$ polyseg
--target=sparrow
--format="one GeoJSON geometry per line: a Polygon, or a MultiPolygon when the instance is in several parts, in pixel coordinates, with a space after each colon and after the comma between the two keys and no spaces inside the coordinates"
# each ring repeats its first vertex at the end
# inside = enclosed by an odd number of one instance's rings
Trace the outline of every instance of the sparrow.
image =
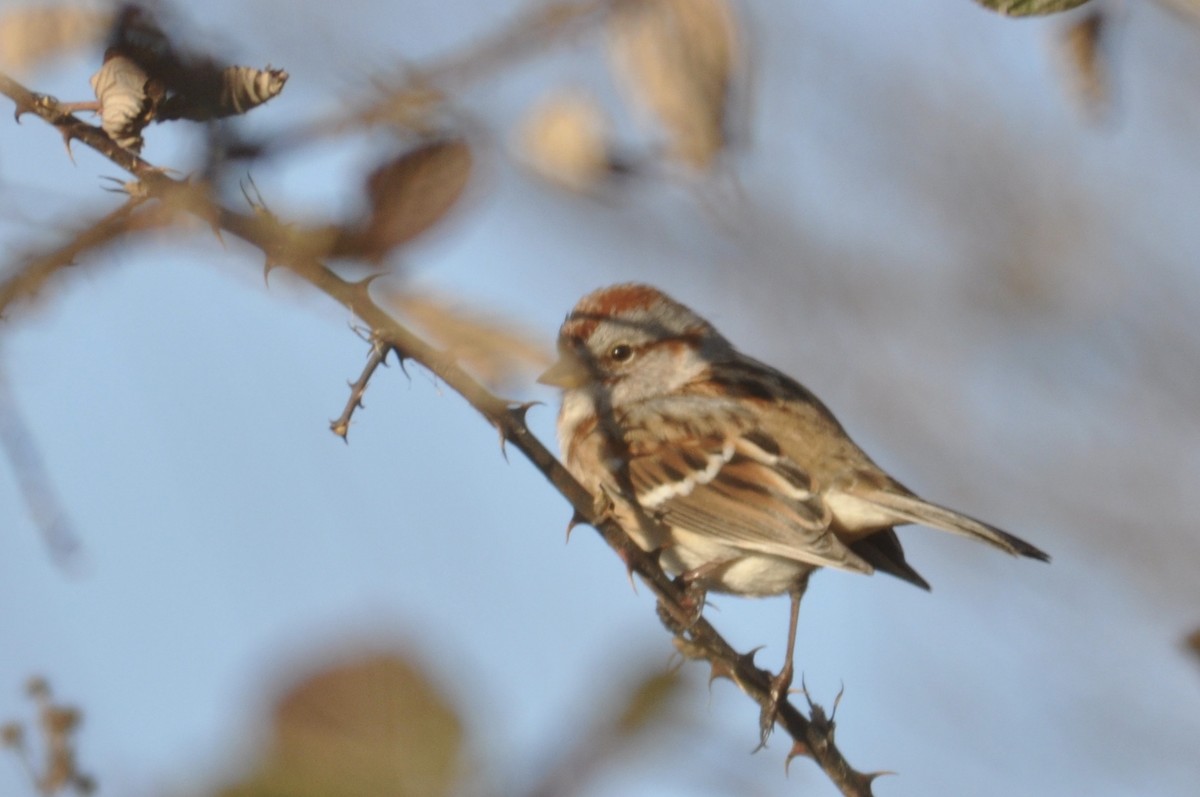
{"type": "Polygon", "coordinates": [[[601,288],[581,298],[562,324],[557,343],[559,358],[537,381],[563,389],[556,431],[567,468],[642,550],[658,554],[660,565],[689,589],[745,596],[790,595],[791,603],[785,663],[772,682],[770,700],[761,720],[764,741],[793,677],[793,658],[800,603],[811,573],[820,566],[865,574],[881,571],[927,590],[930,584],[907,563],[895,526],[914,523],[969,537],[1014,555],[1049,561],[1048,554],[1009,532],[916,495],[872,461],[813,392],[776,369],[740,352],[705,319],[652,286],[630,283],[601,288]]]}

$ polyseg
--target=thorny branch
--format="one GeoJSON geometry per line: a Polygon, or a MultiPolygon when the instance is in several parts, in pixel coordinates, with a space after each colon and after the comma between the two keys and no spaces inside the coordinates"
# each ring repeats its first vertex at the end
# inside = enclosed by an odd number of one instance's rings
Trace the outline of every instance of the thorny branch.
{"type": "Polygon", "coordinates": [[[63,245],[30,259],[0,281],[0,318],[4,318],[6,309],[18,299],[34,297],[51,277],[59,271],[73,265],[81,254],[101,247],[132,232],[164,225],[170,222],[169,209],[158,203],[139,213],[138,208],[146,201],[146,197],[131,197],[128,201],[115,210],[103,216],[75,235],[63,245]]]}
{"type": "MultiPolygon", "coordinates": [[[[740,654],[702,617],[696,620],[681,587],[667,577],[653,556],[639,549],[612,519],[599,513],[592,497],[530,431],[524,421],[529,404],[516,404],[498,397],[471,376],[449,354],[428,344],[380,308],[370,296],[371,277],[355,282],[345,280],[313,256],[288,245],[286,226],[261,208],[246,214],[218,204],[203,185],[174,180],[136,155],[118,146],[102,131],[64,112],[53,98],[34,94],[0,73],[0,91],[16,101],[18,113],[31,112],[58,128],[68,141],[73,138],[82,141],[140,179],[139,188],[169,208],[184,210],[263,251],[269,264],[283,266],[348,309],[371,328],[374,339],[430,370],[499,430],[502,440],[518,449],[572,505],[577,519],[594,527],[632,571],[637,573],[653,592],[666,615],[683,631],[676,644],[685,657],[708,660],[714,676],[728,677],[762,708],[769,702],[771,674],[753,665],[753,654],[740,654]]],[[[794,740],[790,756],[809,754],[846,797],[869,797],[875,774],[862,774],[851,767],[834,742],[834,724],[818,706],[812,706],[810,718],[788,701],[781,701],[777,721],[794,740]]]]}
{"type": "Polygon", "coordinates": [[[341,415],[329,425],[332,431],[348,443],[348,436],[349,426],[353,413],[364,406],[362,400],[370,379],[379,366],[386,363],[386,358],[390,350],[390,346],[372,335],[370,355],[362,373],[358,379],[350,385],[351,389],[351,394],[341,415]]]}

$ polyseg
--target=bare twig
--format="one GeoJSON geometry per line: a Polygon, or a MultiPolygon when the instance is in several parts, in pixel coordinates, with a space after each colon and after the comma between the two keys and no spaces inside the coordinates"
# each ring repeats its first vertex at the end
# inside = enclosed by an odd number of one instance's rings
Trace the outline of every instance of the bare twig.
{"type": "MultiPolygon", "coordinates": [[[[309,254],[287,245],[287,227],[266,212],[241,213],[213,202],[203,187],[173,180],[132,153],[114,145],[103,132],[61,113],[54,101],[31,93],[0,74],[0,91],[15,99],[19,109],[28,110],[96,149],[141,179],[147,192],[171,206],[185,209],[263,251],[270,263],[283,266],[339,303],[370,327],[373,339],[428,368],[499,430],[503,440],[517,448],[571,504],[578,518],[594,527],[632,571],[637,573],[657,597],[664,613],[680,628],[686,629],[678,643],[686,655],[710,661],[715,674],[730,678],[761,707],[769,705],[771,674],[753,665],[752,654],[739,654],[703,617],[696,619],[682,588],[665,575],[655,558],[635,545],[614,520],[598,511],[591,494],[579,484],[527,427],[524,417],[530,405],[514,403],[496,396],[466,372],[451,355],[428,344],[380,308],[370,296],[371,278],[350,283],[309,254]]],[[[833,723],[814,705],[811,719],[786,700],[779,705],[777,721],[793,739],[793,753],[809,753],[841,792],[849,797],[869,796],[874,775],[859,773],[850,766],[835,744],[833,723]]]]}
{"type": "Polygon", "coordinates": [[[36,445],[15,404],[3,368],[0,368],[0,445],[10,463],[28,514],[40,532],[53,558],[60,566],[67,567],[74,563],[80,548],[80,542],[73,530],[66,512],[56,493],[36,445]]]}
{"type": "Polygon", "coordinates": [[[331,430],[348,444],[348,429],[353,413],[359,408],[363,407],[362,399],[369,381],[377,368],[384,363],[391,347],[372,336],[371,343],[371,349],[368,360],[360,377],[354,382],[350,384],[351,394],[341,415],[330,424],[331,430]]]}

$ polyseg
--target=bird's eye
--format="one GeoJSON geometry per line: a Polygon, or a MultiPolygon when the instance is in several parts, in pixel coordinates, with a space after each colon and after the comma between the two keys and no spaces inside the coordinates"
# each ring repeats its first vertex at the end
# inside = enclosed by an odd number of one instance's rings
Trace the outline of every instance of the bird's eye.
{"type": "Polygon", "coordinates": [[[612,360],[619,362],[627,361],[632,358],[634,352],[631,346],[627,344],[617,344],[611,348],[609,355],[612,360]]]}

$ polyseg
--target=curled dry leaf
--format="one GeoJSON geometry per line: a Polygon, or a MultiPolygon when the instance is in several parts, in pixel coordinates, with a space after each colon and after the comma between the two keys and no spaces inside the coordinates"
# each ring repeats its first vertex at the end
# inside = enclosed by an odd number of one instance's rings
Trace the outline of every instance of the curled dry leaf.
{"type": "Polygon", "coordinates": [[[520,131],[518,145],[524,160],[538,175],[550,182],[573,191],[586,192],[594,189],[616,171],[609,150],[608,121],[593,98],[581,91],[560,91],[545,98],[529,113],[520,131]]]}
{"type": "Polygon", "coordinates": [[[450,793],[458,770],[462,739],[461,723],[455,712],[418,668],[401,657],[381,654],[363,657],[318,673],[295,686],[280,699],[274,711],[273,736],[268,753],[248,779],[220,793],[225,797],[245,797],[249,795],[284,794],[294,797],[373,797],[380,795],[441,795],[450,793]]]}
{"type": "Polygon", "coordinates": [[[616,4],[610,19],[610,51],[618,76],[630,97],[650,110],[668,134],[672,156],[698,169],[708,169],[726,143],[726,118],[730,89],[735,71],[741,67],[734,14],[725,0],[624,0],[616,4]]]}
{"type": "Polygon", "coordinates": [[[281,93],[289,77],[285,70],[268,67],[264,69],[242,66],[230,66],[220,69],[207,64],[194,72],[183,86],[165,100],[158,114],[159,121],[181,119],[205,121],[241,114],[267,102],[281,93]]]}
{"type": "Polygon", "coordinates": [[[517,328],[509,322],[493,318],[460,302],[402,291],[395,291],[383,297],[387,303],[404,315],[408,321],[443,348],[464,367],[492,386],[504,385],[513,382],[518,375],[548,367],[552,359],[533,334],[517,328]]]}
{"type": "Polygon", "coordinates": [[[998,13],[1009,16],[1036,16],[1052,14],[1066,11],[1081,5],[1089,0],[975,0],[981,5],[998,13]]]}
{"type": "Polygon", "coordinates": [[[135,152],[140,152],[144,142],[141,133],[153,118],[157,104],[162,95],[161,84],[151,80],[144,69],[135,61],[115,51],[110,51],[99,71],[92,75],[90,82],[100,107],[101,127],[112,139],[122,146],[135,152]]]}
{"type": "Polygon", "coordinates": [[[53,7],[29,7],[9,10],[0,15],[0,68],[8,70],[24,70],[32,68],[40,62],[101,41],[114,18],[111,11],[68,6],[53,7]]]}
{"type": "Polygon", "coordinates": [[[132,139],[135,118],[142,127],[150,122],[182,119],[205,121],[241,114],[270,100],[281,92],[289,76],[284,70],[222,65],[208,56],[189,53],[175,47],[151,11],[135,4],[126,4],[117,15],[109,33],[104,67],[92,78],[107,121],[110,103],[119,102],[112,125],[119,132],[121,122],[128,128],[127,138],[132,139]]]}
{"type": "Polygon", "coordinates": [[[381,261],[393,248],[411,240],[438,222],[458,201],[466,187],[472,169],[472,154],[466,142],[456,137],[426,142],[381,165],[368,178],[366,187],[370,205],[370,216],[362,223],[345,227],[333,244],[331,254],[346,257],[359,257],[374,262],[381,261]]]}
{"type": "Polygon", "coordinates": [[[1094,118],[1101,116],[1109,104],[1110,96],[1105,49],[1104,45],[1110,20],[1103,9],[1097,9],[1075,19],[1062,30],[1057,42],[1072,93],[1087,114],[1094,118]]]}

